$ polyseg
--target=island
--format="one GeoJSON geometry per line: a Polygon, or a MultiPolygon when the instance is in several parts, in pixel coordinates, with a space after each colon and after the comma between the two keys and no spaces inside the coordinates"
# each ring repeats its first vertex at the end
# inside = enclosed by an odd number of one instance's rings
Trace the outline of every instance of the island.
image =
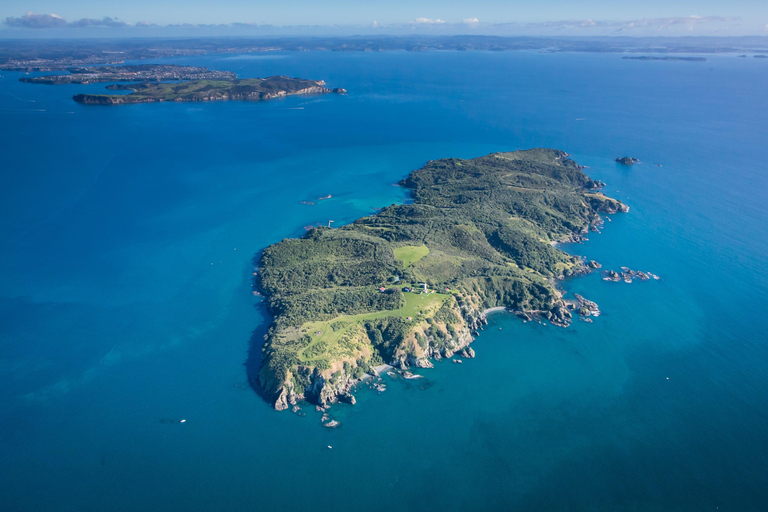
{"type": "Polygon", "coordinates": [[[162,64],[147,64],[143,65],[71,67],[66,70],[71,74],[63,75],[48,75],[36,77],[20,77],[20,81],[28,83],[47,84],[86,84],[104,82],[136,82],[194,80],[232,80],[236,78],[235,72],[227,71],[213,71],[203,67],[198,67],[162,64]]]}
{"type": "Polygon", "coordinates": [[[176,102],[190,102],[236,100],[249,100],[254,101],[265,100],[292,95],[321,94],[331,93],[344,94],[347,90],[339,88],[331,89],[325,87],[325,82],[281,76],[262,78],[223,80],[194,80],[183,82],[175,82],[143,83],[126,85],[122,84],[113,84],[106,88],[112,90],[132,90],[130,94],[116,95],[94,94],[78,94],[73,96],[74,101],[84,104],[107,105],[115,105],[169,101],[176,102]]]}
{"type": "Polygon", "coordinates": [[[399,183],[410,191],[412,203],[385,207],[375,214],[338,228],[313,227],[300,239],[287,239],[266,248],[256,259],[254,285],[272,318],[261,353],[262,364],[255,382],[275,408],[281,411],[302,400],[323,408],[336,401],[355,402],[352,386],[383,365],[392,365],[408,377],[407,368],[432,368],[434,359],[474,356],[469,345],[491,309],[506,309],[559,326],[569,325],[573,311],[595,315],[596,308],[583,298],[568,304],[556,287],[556,280],[587,272],[593,267],[555,247],[558,242],[576,241],[603,222],[600,215],[628,211],[627,206],[600,193],[601,183],[590,179],[566,152],[553,149],[536,149],[486,155],[468,160],[453,158],[431,161],[399,183]]]}
{"type": "Polygon", "coordinates": [[[625,157],[616,158],[616,162],[623,165],[627,166],[631,166],[639,162],[639,159],[633,157],[623,156],[625,157]]]}

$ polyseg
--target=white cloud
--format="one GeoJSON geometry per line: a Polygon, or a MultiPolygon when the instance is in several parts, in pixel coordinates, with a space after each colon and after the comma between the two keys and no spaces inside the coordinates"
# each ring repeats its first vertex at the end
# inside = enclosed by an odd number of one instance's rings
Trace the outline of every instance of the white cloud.
{"type": "Polygon", "coordinates": [[[462,20],[462,23],[467,24],[477,24],[479,23],[479,19],[476,17],[472,17],[474,18],[466,18],[462,20]]]}
{"type": "Polygon", "coordinates": [[[40,14],[32,12],[28,12],[19,18],[9,17],[5,18],[5,24],[11,27],[18,28],[48,29],[52,28],[71,27],[77,28],[90,27],[126,27],[128,24],[116,18],[106,17],[99,19],[84,18],[72,22],[68,22],[62,17],[56,14],[40,14]]]}
{"type": "Polygon", "coordinates": [[[433,19],[421,17],[414,20],[412,23],[419,24],[442,24],[447,23],[443,20],[438,18],[439,19],[433,19]]]}

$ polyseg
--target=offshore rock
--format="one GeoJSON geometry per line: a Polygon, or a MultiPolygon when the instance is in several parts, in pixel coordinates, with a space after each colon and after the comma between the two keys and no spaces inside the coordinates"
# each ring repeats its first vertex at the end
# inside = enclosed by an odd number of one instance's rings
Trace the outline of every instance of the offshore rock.
{"type": "Polygon", "coordinates": [[[623,165],[627,166],[631,166],[639,162],[639,159],[632,157],[625,156],[625,157],[616,158],[616,162],[623,165]]]}
{"type": "Polygon", "coordinates": [[[578,294],[575,294],[576,301],[576,309],[579,315],[586,317],[593,316],[599,316],[601,313],[598,306],[595,302],[589,300],[578,294]]]}
{"type": "Polygon", "coordinates": [[[434,367],[433,363],[429,361],[427,357],[418,358],[412,355],[409,355],[406,361],[407,361],[408,365],[418,368],[432,368],[434,367]]]}

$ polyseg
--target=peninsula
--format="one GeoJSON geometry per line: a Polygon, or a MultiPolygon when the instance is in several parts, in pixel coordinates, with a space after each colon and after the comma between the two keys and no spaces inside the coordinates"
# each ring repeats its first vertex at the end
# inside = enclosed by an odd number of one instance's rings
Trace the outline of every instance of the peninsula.
{"type": "Polygon", "coordinates": [[[114,84],[106,87],[111,90],[133,90],[130,94],[115,95],[95,94],[78,94],[73,97],[74,101],[85,104],[112,105],[171,101],[176,102],[190,102],[236,100],[265,100],[292,95],[336,93],[346,93],[344,89],[329,89],[325,87],[325,82],[281,76],[273,76],[266,78],[215,80],[193,80],[181,82],[161,82],[130,84],[114,84]]]}
{"type": "Polygon", "coordinates": [[[376,214],[335,229],[320,227],[311,229],[301,239],[286,239],[263,250],[253,278],[257,291],[263,294],[273,321],[265,337],[258,383],[276,409],[282,410],[302,399],[322,407],[339,400],[354,403],[351,386],[378,365],[387,364],[404,370],[410,367],[431,367],[433,359],[475,355],[469,345],[485,321],[485,310],[502,307],[527,315],[535,314],[558,326],[570,324],[574,304],[567,304],[555,287],[555,279],[588,271],[583,261],[556,248],[554,243],[577,240],[602,222],[599,214],[629,211],[625,205],[600,193],[601,183],[590,179],[566,153],[552,149],[536,149],[494,154],[467,160],[453,158],[431,161],[399,183],[410,190],[413,203],[386,207],[376,214]]]}
{"type": "Polygon", "coordinates": [[[71,67],[66,70],[71,74],[59,75],[48,75],[36,77],[20,77],[20,82],[58,85],[63,84],[86,84],[104,82],[146,82],[192,80],[231,80],[236,79],[235,73],[228,71],[213,71],[203,67],[199,67],[159,64],[147,64],[143,65],[136,65],[92,67],[71,67]]]}

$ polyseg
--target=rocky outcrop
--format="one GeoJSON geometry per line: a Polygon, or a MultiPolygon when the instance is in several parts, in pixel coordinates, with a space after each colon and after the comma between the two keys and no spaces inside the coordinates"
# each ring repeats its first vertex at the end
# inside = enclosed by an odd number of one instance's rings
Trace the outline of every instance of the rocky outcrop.
{"type": "Polygon", "coordinates": [[[579,315],[583,317],[595,316],[599,316],[601,313],[598,305],[594,302],[589,300],[578,294],[575,294],[574,296],[576,300],[575,304],[575,308],[579,315]]]}
{"type": "Polygon", "coordinates": [[[616,162],[623,165],[627,166],[631,166],[639,162],[639,159],[633,157],[623,156],[625,157],[616,158],[616,162]]]}
{"type": "Polygon", "coordinates": [[[623,281],[630,284],[633,280],[638,279],[642,281],[646,281],[651,279],[660,280],[659,276],[647,271],[640,271],[632,270],[627,267],[621,267],[621,272],[610,270],[604,272],[603,280],[607,281],[618,282],[623,281]]]}
{"type": "Polygon", "coordinates": [[[570,325],[572,317],[572,315],[564,303],[561,302],[553,307],[553,309],[544,313],[544,317],[554,325],[564,327],[570,325]]]}

